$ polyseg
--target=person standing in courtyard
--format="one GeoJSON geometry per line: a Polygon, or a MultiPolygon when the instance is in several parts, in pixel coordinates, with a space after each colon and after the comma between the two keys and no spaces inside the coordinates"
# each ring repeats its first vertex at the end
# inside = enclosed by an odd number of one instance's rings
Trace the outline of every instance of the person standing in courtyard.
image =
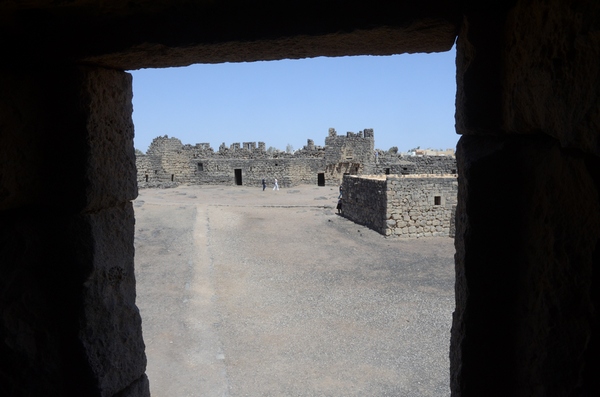
{"type": "Polygon", "coordinates": [[[339,187],[339,194],[338,199],[341,199],[343,196],[343,187],[341,184],[339,187]]]}
{"type": "Polygon", "coordinates": [[[279,190],[278,182],[276,178],[274,180],[274,185],[273,190],[279,190]]]}
{"type": "Polygon", "coordinates": [[[266,188],[266,181],[263,177],[262,182],[263,192],[266,188]]]}

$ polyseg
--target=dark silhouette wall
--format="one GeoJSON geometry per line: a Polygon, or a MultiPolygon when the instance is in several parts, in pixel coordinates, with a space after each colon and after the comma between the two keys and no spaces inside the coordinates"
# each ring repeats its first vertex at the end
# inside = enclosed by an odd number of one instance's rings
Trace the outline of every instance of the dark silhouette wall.
{"type": "Polygon", "coordinates": [[[135,305],[132,199],[137,195],[133,137],[130,69],[209,63],[346,55],[446,51],[457,41],[457,71],[456,128],[461,137],[457,153],[459,180],[456,239],[456,303],[450,348],[452,396],[588,396],[600,394],[600,386],[593,370],[598,363],[598,245],[600,234],[599,178],[600,74],[600,3],[595,0],[519,0],[484,2],[467,0],[333,1],[220,0],[68,1],[33,0],[0,3],[0,41],[3,61],[0,67],[0,396],[149,396],[140,318],[135,305]]]}

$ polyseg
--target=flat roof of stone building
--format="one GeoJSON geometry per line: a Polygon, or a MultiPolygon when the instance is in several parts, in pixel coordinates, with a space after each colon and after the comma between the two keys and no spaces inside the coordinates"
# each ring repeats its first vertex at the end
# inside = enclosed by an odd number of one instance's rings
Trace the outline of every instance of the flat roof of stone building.
{"type": "Polygon", "coordinates": [[[456,178],[458,174],[398,174],[378,174],[374,175],[347,175],[354,178],[364,179],[383,180],[393,178],[414,178],[412,179],[421,178],[456,178]]]}

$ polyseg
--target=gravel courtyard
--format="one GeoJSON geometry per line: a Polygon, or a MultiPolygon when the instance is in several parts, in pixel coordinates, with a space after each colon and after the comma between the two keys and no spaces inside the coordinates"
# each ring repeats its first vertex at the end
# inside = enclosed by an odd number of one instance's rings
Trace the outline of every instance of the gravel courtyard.
{"type": "Polygon", "coordinates": [[[151,392],[154,397],[220,396],[449,396],[449,343],[452,312],[454,308],[454,246],[451,238],[432,238],[409,240],[388,238],[336,215],[337,188],[306,186],[263,192],[260,187],[183,186],[172,189],[143,189],[134,203],[136,220],[135,253],[138,304],[142,316],[151,392]]]}

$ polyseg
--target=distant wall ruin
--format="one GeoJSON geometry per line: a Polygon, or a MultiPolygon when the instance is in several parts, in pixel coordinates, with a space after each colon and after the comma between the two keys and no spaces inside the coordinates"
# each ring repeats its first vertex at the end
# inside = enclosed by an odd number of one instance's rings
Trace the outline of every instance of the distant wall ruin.
{"type": "Polygon", "coordinates": [[[235,143],[228,146],[223,142],[216,153],[206,142],[194,145],[184,144],[177,138],[165,136],[154,138],[146,154],[137,154],[138,187],[150,187],[175,185],[180,183],[187,184],[232,185],[259,186],[264,178],[270,184],[276,177],[282,187],[304,184],[339,185],[344,175],[383,174],[406,174],[425,173],[436,174],[456,172],[456,161],[454,156],[403,156],[375,150],[373,129],[366,129],[357,133],[347,132],[345,136],[338,135],[334,128],[330,128],[323,147],[315,145],[312,139],[307,139],[307,145],[293,153],[267,150],[264,142],[251,142],[235,143]]]}

